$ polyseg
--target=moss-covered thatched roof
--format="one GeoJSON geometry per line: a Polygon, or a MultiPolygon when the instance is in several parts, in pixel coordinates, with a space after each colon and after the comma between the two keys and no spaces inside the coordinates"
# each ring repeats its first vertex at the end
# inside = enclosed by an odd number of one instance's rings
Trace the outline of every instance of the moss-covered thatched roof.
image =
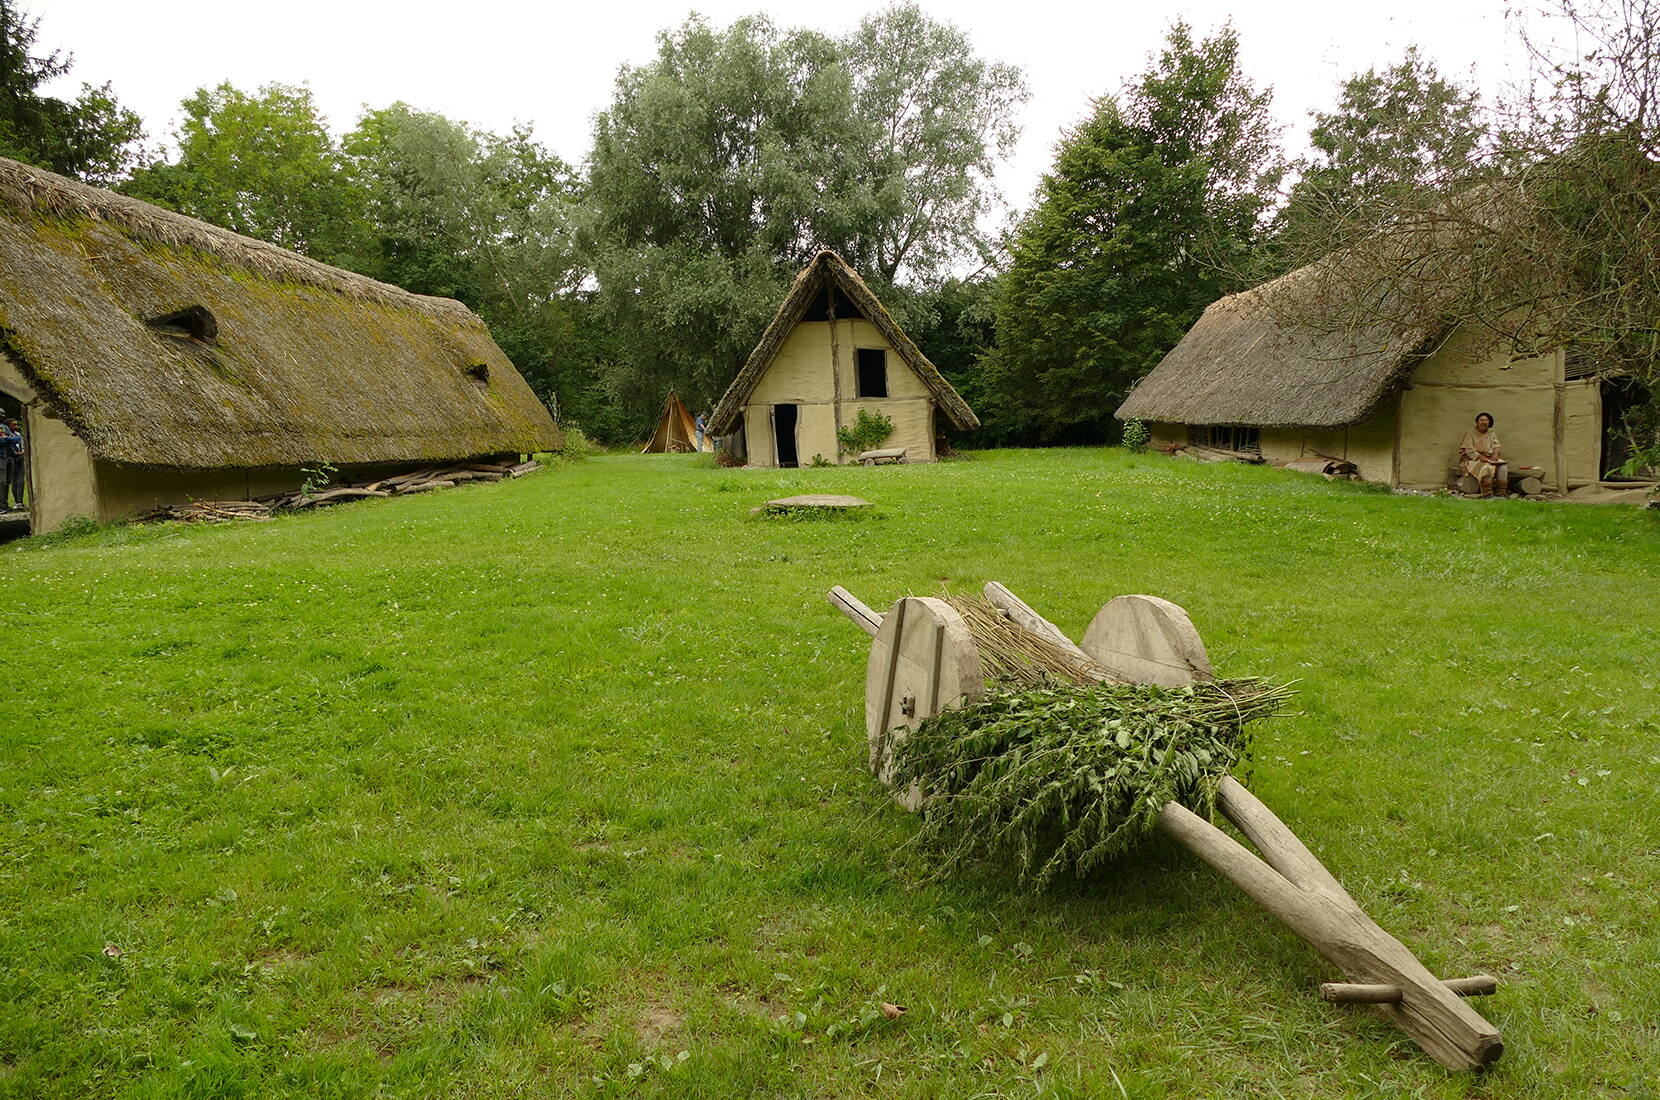
{"type": "Polygon", "coordinates": [[[811,263],[797,275],[788,294],[743,367],[717,405],[709,421],[710,433],[724,437],[737,428],[743,409],[788,336],[814,300],[832,282],[882,334],[904,362],[919,376],[951,423],[963,431],[979,427],[980,421],[964,400],[904,332],[857,273],[834,250],[820,250],[811,263]]]}
{"type": "Polygon", "coordinates": [[[1174,348],[1136,386],[1116,412],[1117,419],[1194,424],[1223,424],[1332,429],[1364,421],[1414,366],[1445,325],[1408,322],[1386,316],[1376,324],[1355,328],[1324,328],[1300,322],[1317,310],[1315,296],[1350,291],[1348,285],[1311,266],[1213,303],[1174,348]]]}
{"type": "Polygon", "coordinates": [[[555,447],[560,436],[547,411],[471,310],[452,300],[417,295],[136,200],[0,157],[0,350],[99,459],[125,464],[209,468],[442,460],[555,447]]]}

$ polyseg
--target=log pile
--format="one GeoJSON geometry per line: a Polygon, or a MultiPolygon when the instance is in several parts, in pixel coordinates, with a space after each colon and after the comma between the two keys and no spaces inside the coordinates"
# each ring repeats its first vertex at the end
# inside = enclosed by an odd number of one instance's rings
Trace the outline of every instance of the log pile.
{"type": "Polygon", "coordinates": [[[516,464],[504,462],[472,461],[443,466],[433,466],[368,482],[338,484],[316,489],[286,492],[253,500],[221,501],[192,501],[188,504],[166,506],[145,514],[144,519],[200,523],[222,523],[243,520],[268,520],[278,512],[304,510],[351,500],[417,494],[477,481],[488,482],[521,477],[541,468],[541,464],[533,460],[516,464]]]}
{"type": "Polygon", "coordinates": [[[1173,455],[1204,463],[1232,461],[1255,465],[1264,463],[1264,457],[1258,452],[1233,450],[1193,444],[1174,448],[1173,455]]]}

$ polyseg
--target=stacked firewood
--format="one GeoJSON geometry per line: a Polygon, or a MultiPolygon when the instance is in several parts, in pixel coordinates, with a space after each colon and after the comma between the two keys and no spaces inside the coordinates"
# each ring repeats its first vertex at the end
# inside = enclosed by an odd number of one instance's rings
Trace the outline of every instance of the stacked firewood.
{"type": "Polygon", "coordinates": [[[391,477],[360,483],[350,483],[284,493],[248,501],[192,501],[188,504],[167,506],[148,513],[146,519],[206,523],[220,523],[241,520],[268,520],[276,512],[305,509],[356,499],[416,494],[475,481],[497,481],[507,478],[517,478],[541,468],[541,463],[530,461],[516,464],[471,461],[443,466],[432,466],[391,477]]]}

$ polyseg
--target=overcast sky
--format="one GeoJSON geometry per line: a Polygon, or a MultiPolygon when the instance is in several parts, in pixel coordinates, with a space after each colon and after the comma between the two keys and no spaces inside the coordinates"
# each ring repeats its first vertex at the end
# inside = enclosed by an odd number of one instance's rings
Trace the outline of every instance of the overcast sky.
{"type": "MultiPolygon", "coordinates": [[[[269,81],[308,83],[337,133],[351,128],[361,108],[400,100],[490,129],[530,122],[543,143],[572,163],[584,158],[593,115],[608,103],[618,66],[650,60],[657,30],[680,24],[694,7],[719,25],[761,9],[782,26],[809,26],[839,34],[885,4],[875,0],[828,5],[797,0],[590,0],[586,2],[290,0],[270,4],[215,0],[22,0],[22,7],[41,18],[39,45],[73,51],[76,68],[57,93],[73,92],[80,82],[112,82],[118,98],[143,116],[154,140],[168,137],[177,121],[179,101],[196,88],[227,79],[247,90],[269,81]]],[[[999,187],[1014,206],[1025,207],[1061,131],[1084,116],[1091,97],[1116,89],[1141,68],[1172,20],[1181,16],[1206,33],[1231,18],[1241,34],[1244,68],[1259,82],[1271,85],[1289,146],[1298,147],[1310,110],[1331,105],[1342,78],[1395,60],[1415,42],[1447,72],[1492,92],[1522,76],[1522,55],[1501,0],[1399,0],[1386,4],[1337,1],[1313,4],[1259,0],[1183,0],[1177,3],[922,0],[925,10],[966,30],[983,56],[1019,65],[1033,93],[1022,111],[1023,140],[999,175],[999,187]]]]}

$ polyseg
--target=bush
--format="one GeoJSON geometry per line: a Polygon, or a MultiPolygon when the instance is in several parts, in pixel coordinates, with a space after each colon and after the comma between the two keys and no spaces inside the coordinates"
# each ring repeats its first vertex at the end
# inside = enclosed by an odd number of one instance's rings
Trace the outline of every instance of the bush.
{"type": "Polygon", "coordinates": [[[740,468],[746,465],[745,460],[731,452],[723,450],[716,453],[715,460],[717,465],[724,468],[740,468]]]}
{"type": "Polygon", "coordinates": [[[1127,421],[1123,424],[1121,437],[1123,445],[1133,453],[1140,453],[1146,450],[1150,439],[1150,433],[1144,421],[1132,419],[1127,421]]]}
{"type": "Polygon", "coordinates": [[[599,453],[602,449],[593,442],[579,426],[572,424],[562,427],[563,442],[557,454],[561,461],[575,461],[583,459],[592,454],[599,453]]]}
{"type": "Polygon", "coordinates": [[[841,427],[837,433],[840,455],[857,454],[867,450],[876,449],[892,435],[894,429],[891,418],[883,413],[872,413],[861,407],[853,425],[841,427]]]}

